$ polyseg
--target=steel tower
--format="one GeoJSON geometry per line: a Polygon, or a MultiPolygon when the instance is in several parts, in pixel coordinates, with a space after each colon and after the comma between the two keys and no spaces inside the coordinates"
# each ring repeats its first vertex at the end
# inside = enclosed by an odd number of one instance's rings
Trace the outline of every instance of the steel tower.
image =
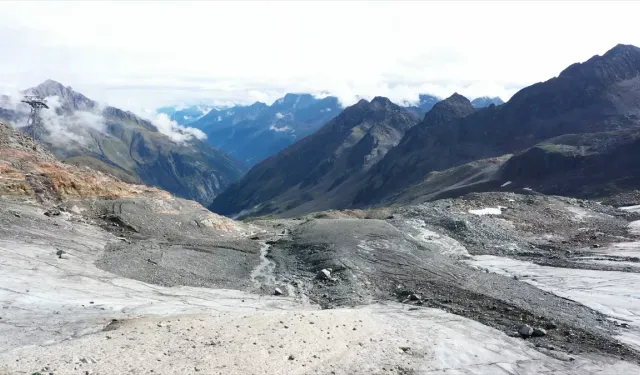
{"type": "Polygon", "coordinates": [[[28,95],[23,98],[22,102],[28,104],[31,108],[29,117],[27,121],[27,125],[24,130],[26,134],[37,140],[40,140],[41,136],[47,132],[43,125],[42,120],[40,116],[40,111],[44,108],[49,108],[46,103],[45,99],[39,96],[35,95],[28,95]]]}

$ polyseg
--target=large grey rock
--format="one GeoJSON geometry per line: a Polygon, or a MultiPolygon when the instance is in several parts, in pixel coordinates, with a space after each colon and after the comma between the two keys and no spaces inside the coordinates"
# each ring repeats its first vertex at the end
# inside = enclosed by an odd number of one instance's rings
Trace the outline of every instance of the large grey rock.
{"type": "Polygon", "coordinates": [[[331,271],[330,271],[327,269],[322,269],[321,272],[320,270],[316,276],[317,279],[322,280],[331,280],[331,271]]]}
{"type": "Polygon", "coordinates": [[[525,324],[518,327],[518,333],[523,337],[531,337],[534,332],[534,329],[530,326],[525,324]]]}

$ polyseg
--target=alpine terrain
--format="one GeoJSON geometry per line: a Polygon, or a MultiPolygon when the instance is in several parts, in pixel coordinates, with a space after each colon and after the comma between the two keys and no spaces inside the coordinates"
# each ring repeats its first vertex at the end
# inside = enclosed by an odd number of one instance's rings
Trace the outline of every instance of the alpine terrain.
{"type": "MultiPolygon", "coordinates": [[[[243,161],[247,165],[252,166],[277,153],[290,145],[315,132],[330,120],[337,116],[344,109],[337,98],[332,96],[318,97],[308,94],[300,94],[287,94],[270,105],[260,102],[247,106],[240,105],[226,108],[216,108],[202,105],[189,107],[178,110],[174,107],[165,107],[158,109],[158,113],[164,113],[179,124],[193,126],[208,134],[207,141],[212,145],[243,161]]],[[[420,119],[441,99],[427,94],[420,94],[417,103],[406,102],[401,105],[420,119]]],[[[502,104],[500,98],[480,97],[473,102],[478,109],[493,104],[502,104]]]]}
{"type": "MultiPolygon", "coordinates": [[[[558,194],[583,198],[608,198],[638,188],[637,165],[633,156],[640,125],[640,49],[634,46],[618,45],[605,54],[568,67],[556,77],[520,90],[507,103],[478,109],[463,96],[456,94],[434,105],[421,122],[411,128],[397,144],[367,168],[365,175],[347,181],[348,175],[337,184],[333,176],[315,176],[316,183],[332,185],[331,195],[338,198],[329,200],[324,191],[297,201],[286,200],[288,191],[302,187],[294,176],[309,172],[307,167],[301,172],[292,164],[263,162],[223,193],[210,207],[215,211],[226,215],[282,213],[293,215],[314,211],[318,208],[344,208],[427,200],[442,197],[458,196],[471,191],[515,191],[526,188],[547,194],[558,194]],[[275,175],[281,185],[275,190],[270,189],[275,175]],[[621,168],[605,168],[604,165],[615,165],[621,168]]],[[[271,159],[277,160],[297,150],[301,159],[305,149],[294,146],[271,159]]],[[[333,132],[329,124],[318,132],[333,132]]]]}
{"type": "MultiPolygon", "coordinates": [[[[60,162],[31,138],[0,123],[0,276],[3,290],[0,294],[0,373],[156,373],[385,374],[498,373],[506,368],[517,374],[634,374],[640,372],[640,313],[635,292],[640,286],[637,263],[640,249],[637,208],[619,209],[604,204],[568,198],[508,193],[485,193],[427,203],[369,210],[324,211],[291,219],[265,219],[242,223],[213,214],[195,202],[177,198],[156,188],[128,184],[101,172],[60,162]]],[[[405,111],[379,98],[350,113],[364,121],[387,119],[370,125],[390,132],[410,125],[405,111]]]]}
{"type": "Polygon", "coordinates": [[[348,185],[361,178],[366,171],[382,159],[387,152],[401,140],[406,131],[418,122],[418,118],[411,112],[382,97],[376,97],[370,102],[363,100],[348,108],[318,131],[259,164],[211,205],[210,209],[223,215],[245,214],[259,215],[291,209],[312,202],[317,204],[307,209],[311,211],[329,208],[334,204],[332,196],[339,186],[348,185]]]}
{"type": "Polygon", "coordinates": [[[318,98],[308,94],[288,94],[277,100],[270,106],[261,102],[257,102],[249,106],[236,106],[224,109],[213,109],[204,116],[190,125],[206,132],[208,143],[226,152],[250,166],[254,165],[315,131],[342,111],[342,107],[335,97],[318,98]]]}
{"type": "Polygon", "coordinates": [[[193,123],[150,121],[112,107],[104,107],[68,87],[49,80],[25,93],[48,98],[39,120],[25,128],[25,107],[10,97],[0,97],[0,370],[0,374],[394,374],[639,375],[640,369],[640,256],[640,48],[620,44],[604,54],[570,66],[554,78],[520,90],[504,104],[489,99],[473,102],[456,92],[442,100],[421,95],[418,105],[398,105],[380,96],[341,109],[336,99],[290,94],[275,103],[212,110],[193,123]],[[236,147],[233,157],[204,142],[236,147]],[[247,173],[232,157],[256,163],[247,173]]]}
{"type": "MultiPolygon", "coordinates": [[[[69,163],[86,166],[111,174],[125,181],[157,186],[177,195],[207,204],[221,191],[245,172],[245,166],[228,155],[178,128],[168,135],[159,131],[154,124],[135,115],[110,106],[102,107],[96,102],[57,82],[49,80],[37,86],[29,89],[25,93],[49,99],[49,110],[44,111],[43,125],[47,133],[42,140],[44,145],[61,159],[69,163]]],[[[0,113],[7,122],[20,126],[26,123],[27,106],[22,104],[0,113]]]]}

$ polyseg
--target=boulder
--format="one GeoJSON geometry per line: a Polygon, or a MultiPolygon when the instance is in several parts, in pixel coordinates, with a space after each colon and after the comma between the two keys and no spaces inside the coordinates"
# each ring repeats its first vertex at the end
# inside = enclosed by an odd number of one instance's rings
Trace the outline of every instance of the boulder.
{"type": "Polygon", "coordinates": [[[48,209],[48,210],[44,212],[44,215],[51,217],[52,216],[57,216],[61,214],[61,212],[58,208],[54,207],[55,208],[48,209]]]}
{"type": "Polygon", "coordinates": [[[534,328],[532,334],[533,337],[541,337],[546,336],[547,333],[545,329],[541,328],[534,328]]]}
{"type": "Polygon", "coordinates": [[[332,280],[331,276],[331,272],[327,269],[322,269],[321,272],[320,270],[316,276],[317,279],[322,280],[332,280]]]}
{"type": "Polygon", "coordinates": [[[524,324],[525,325],[520,325],[518,328],[518,333],[523,337],[531,337],[534,331],[534,330],[531,326],[524,324]]]}

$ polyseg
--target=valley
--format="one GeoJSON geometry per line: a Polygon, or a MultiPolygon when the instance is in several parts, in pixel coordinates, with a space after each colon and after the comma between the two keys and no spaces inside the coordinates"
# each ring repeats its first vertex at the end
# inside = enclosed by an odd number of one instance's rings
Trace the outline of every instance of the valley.
{"type": "Polygon", "coordinates": [[[619,44],[604,54],[569,66],[556,77],[521,89],[505,103],[498,97],[467,98],[457,92],[444,99],[420,93],[417,102],[396,103],[380,95],[343,107],[338,97],[288,93],[270,105],[163,107],[160,119],[148,120],[115,107],[105,106],[51,79],[24,92],[46,99],[51,108],[41,113],[45,131],[38,140],[24,133],[24,108],[7,96],[0,101],[0,309],[0,373],[5,374],[350,374],[640,374],[640,184],[637,154],[640,129],[640,48],[619,44]]]}

